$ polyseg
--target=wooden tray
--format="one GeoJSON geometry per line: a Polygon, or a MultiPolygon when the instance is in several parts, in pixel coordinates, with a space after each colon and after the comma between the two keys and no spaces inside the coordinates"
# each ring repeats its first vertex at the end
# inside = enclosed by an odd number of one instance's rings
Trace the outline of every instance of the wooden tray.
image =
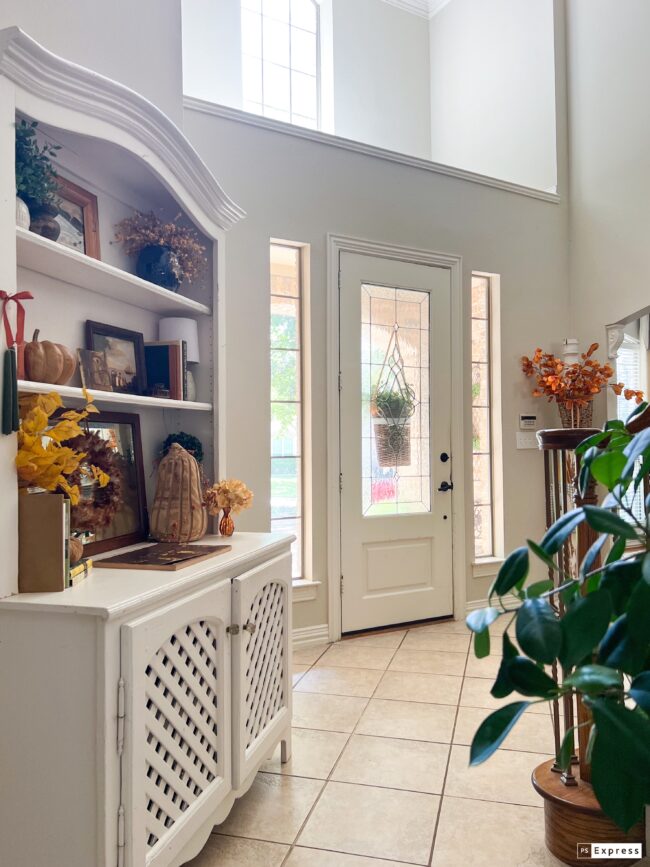
{"type": "Polygon", "coordinates": [[[227,552],[233,549],[231,545],[211,545],[168,543],[157,543],[139,548],[125,553],[103,559],[96,559],[93,564],[95,568],[136,569],[145,569],[163,571],[175,571],[227,552]]]}

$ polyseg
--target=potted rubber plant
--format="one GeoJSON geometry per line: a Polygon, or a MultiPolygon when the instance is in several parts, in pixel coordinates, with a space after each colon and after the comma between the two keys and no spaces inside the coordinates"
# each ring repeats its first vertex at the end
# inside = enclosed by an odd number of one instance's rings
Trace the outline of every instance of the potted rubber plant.
{"type": "MultiPolygon", "coordinates": [[[[538,544],[530,540],[507,556],[489,592],[488,607],[470,613],[465,621],[474,635],[474,653],[480,658],[490,654],[490,625],[502,618],[508,618],[503,634],[500,666],[490,694],[497,699],[514,698],[489,715],[477,729],[470,748],[470,765],[480,764],[495,752],[530,705],[553,702],[559,732],[560,716],[566,730],[555,759],[555,781],[578,761],[573,741],[577,736],[583,795],[581,808],[569,787],[551,802],[539,782],[538,768],[532,775],[535,787],[545,799],[546,837],[549,847],[563,824],[565,833],[579,807],[584,840],[643,840],[644,807],[650,803],[650,497],[644,488],[650,468],[650,427],[638,430],[640,417],[650,415],[647,403],[642,403],[626,421],[608,420],[603,430],[589,436],[576,448],[578,497],[583,499],[595,480],[607,492],[599,505],[582,505],[565,513],[551,526],[538,544]],[[592,541],[573,575],[566,567],[566,546],[581,525],[592,541]],[[554,578],[527,584],[531,558],[539,559],[554,578]],[[583,810],[588,795],[593,799],[594,809],[583,810]],[[559,700],[564,702],[564,714],[557,713],[559,700]],[[564,796],[567,807],[563,815],[560,802],[564,796]]],[[[566,863],[591,863],[562,856],[566,863]]]]}
{"type": "Polygon", "coordinates": [[[60,226],[55,218],[57,211],[57,174],[51,159],[56,156],[60,146],[47,144],[40,145],[37,138],[37,121],[26,122],[24,119],[16,123],[15,141],[16,212],[17,224],[52,240],[57,240],[60,233],[60,226]]]}
{"type": "Polygon", "coordinates": [[[378,463],[380,467],[404,466],[410,464],[410,420],[415,410],[415,393],[408,385],[400,389],[386,387],[378,388],[371,401],[371,414],[373,418],[378,463]]]}

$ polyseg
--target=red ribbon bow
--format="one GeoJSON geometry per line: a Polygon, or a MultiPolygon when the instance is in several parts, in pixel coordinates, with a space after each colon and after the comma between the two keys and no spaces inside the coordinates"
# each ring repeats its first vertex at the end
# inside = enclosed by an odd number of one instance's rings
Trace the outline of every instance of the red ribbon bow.
{"type": "Polygon", "coordinates": [[[0,289],[0,299],[3,303],[2,317],[4,325],[7,345],[10,348],[16,344],[20,346],[24,341],[25,311],[21,301],[26,300],[33,299],[33,295],[27,291],[17,292],[11,295],[0,289]],[[15,302],[17,310],[16,319],[16,331],[15,340],[11,328],[7,311],[7,307],[10,301],[15,302]]]}

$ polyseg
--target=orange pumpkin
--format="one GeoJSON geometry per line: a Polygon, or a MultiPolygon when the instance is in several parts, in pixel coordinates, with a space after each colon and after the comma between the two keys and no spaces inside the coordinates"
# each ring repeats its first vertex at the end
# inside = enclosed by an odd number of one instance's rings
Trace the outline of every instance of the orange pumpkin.
{"type": "Polygon", "coordinates": [[[76,359],[70,350],[64,345],[45,340],[39,341],[39,329],[36,329],[31,342],[25,343],[24,354],[25,377],[31,381],[62,385],[67,383],[75,372],[76,366],[76,359]]]}

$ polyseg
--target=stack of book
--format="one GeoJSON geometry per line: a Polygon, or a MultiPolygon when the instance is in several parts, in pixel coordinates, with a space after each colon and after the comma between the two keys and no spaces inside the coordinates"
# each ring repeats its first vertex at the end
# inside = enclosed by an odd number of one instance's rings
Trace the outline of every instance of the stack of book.
{"type": "Polygon", "coordinates": [[[85,579],[91,570],[93,565],[92,558],[84,558],[73,566],[70,566],[67,577],[66,587],[70,587],[75,586],[85,579]]]}
{"type": "Polygon", "coordinates": [[[187,344],[185,340],[151,341],[145,343],[145,359],[147,380],[149,391],[152,396],[165,396],[168,392],[169,398],[177,400],[187,400],[187,344]]]}

